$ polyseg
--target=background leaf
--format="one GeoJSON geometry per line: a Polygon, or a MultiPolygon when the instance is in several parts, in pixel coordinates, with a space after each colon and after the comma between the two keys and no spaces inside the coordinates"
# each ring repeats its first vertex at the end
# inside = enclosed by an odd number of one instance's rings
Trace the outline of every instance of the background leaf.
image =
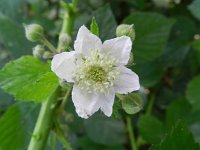
{"type": "Polygon", "coordinates": [[[163,141],[158,145],[151,147],[150,150],[182,150],[180,149],[189,150],[198,150],[200,149],[199,145],[195,142],[192,135],[185,125],[183,123],[179,123],[174,127],[176,128],[172,129],[171,133],[169,133],[163,141]]]}
{"type": "Polygon", "coordinates": [[[108,145],[116,145],[124,143],[126,138],[125,135],[125,126],[123,122],[123,121],[110,118],[100,115],[95,115],[86,120],[85,119],[84,125],[86,132],[90,139],[97,143],[108,145]]]}
{"type": "Polygon", "coordinates": [[[188,8],[194,17],[196,17],[199,21],[200,19],[200,8],[199,10],[200,6],[200,0],[193,0],[193,1],[188,7],[188,8]]]}
{"type": "Polygon", "coordinates": [[[199,109],[200,111],[200,96],[199,92],[200,86],[200,76],[198,76],[193,79],[192,80],[188,85],[187,92],[187,97],[189,101],[193,108],[194,109],[199,109]]]}
{"type": "Polygon", "coordinates": [[[169,34],[171,28],[174,21],[163,16],[157,13],[153,13],[137,12],[139,13],[134,13],[125,18],[124,23],[130,24],[134,24],[134,25],[136,32],[136,38],[134,42],[133,49],[134,47],[134,56],[136,63],[139,63],[152,60],[160,56],[163,49],[168,39],[169,34]]]}
{"type": "Polygon", "coordinates": [[[152,144],[156,144],[160,143],[161,139],[164,137],[165,133],[165,128],[163,123],[159,120],[153,116],[146,115],[142,115],[144,116],[141,116],[138,123],[138,127],[140,135],[142,136],[145,141],[152,144]]]}

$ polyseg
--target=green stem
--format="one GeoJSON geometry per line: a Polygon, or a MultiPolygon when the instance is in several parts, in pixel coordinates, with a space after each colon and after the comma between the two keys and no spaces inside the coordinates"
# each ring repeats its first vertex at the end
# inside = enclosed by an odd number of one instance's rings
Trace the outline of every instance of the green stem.
{"type": "Polygon", "coordinates": [[[43,37],[41,41],[44,45],[48,47],[50,51],[51,50],[52,52],[56,52],[57,51],[55,47],[44,37],[43,37]]]}
{"type": "Polygon", "coordinates": [[[131,143],[131,149],[133,150],[137,150],[136,139],[135,141],[134,132],[132,126],[131,120],[130,116],[127,116],[126,119],[127,125],[127,129],[129,134],[129,138],[131,143]]]}
{"type": "MultiPolygon", "coordinates": [[[[77,11],[77,7],[79,0],[72,0],[72,1],[71,5],[65,4],[62,3],[63,6],[65,10],[63,18],[63,22],[61,30],[59,35],[61,35],[65,33],[66,33],[70,36],[72,36],[75,17],[77,12],[75,11],[77,11]]],[[[63,45],[62,41],[59,41],[58,44],[58,52],[61,52],[62,50],[63,45]]]]}
{"type": "Polygon", "coordinates": [[[152,94],[148,104],[146,113],[144,114],[146,115],[150,115],[152,111],[154,103],[155,103],[155,94],[153,92],[152,94]]]}
{"type": "Polygon", "coordinates": [[[60,126],[59,123],[56,122],[55,124],[56,126],[56,133],[57,137],[60,142],[61,144],[62,142],[62,144],[65,148],[67,150],[73,150],[72,146],[71,145],[69,141],[68,143],[68,141],[65,137],[63,133],[63,131],[60,126]]]}
{"type": "Polygon", "coordinates": [[[63,98],[60,108],[61,113],[63,111],[68,99],[70,95],[71,89],[72,91],[72,87],[70,84],[70,87],[68,87],[67,91],[64,97],[63,98]]]}
{"type": "Polygon", "coordinates": [[[56,91],[46,100],[42,103],[42,104],[36,125],[32,135],[30,143],[28,147],[28,150],[44,150],[46,143],[47,137],[48,139],[49,132],[51,128],[53,120],[52,122],[53,115],[56,107],[56,104],[57,96],[60,90],[59,86],[56,91]]]}

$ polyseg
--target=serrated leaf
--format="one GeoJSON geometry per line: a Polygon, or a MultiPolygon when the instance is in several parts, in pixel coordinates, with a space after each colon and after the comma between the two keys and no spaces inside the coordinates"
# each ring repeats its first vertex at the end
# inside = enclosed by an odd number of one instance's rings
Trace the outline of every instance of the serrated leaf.
{"type": "Polygon", "coordinates": [[[54,73],[51,72],[49,64],[44,63],[37,59],[31,56],[25,56],[7,64],[0,72],[0,87],[2,88],[9,93],[15,96],[16,99],[27,101],[41,102],[45,100],[54,92],[58,85],[58,80],[54,73]]]}
{"type": "Polygon", "coordinates": [[[193,136],[192,135],[186,126],[186,125],[180,122],[181,123],[178,123],[166,137],[159,145],[152,146],[150,149],[151,150],[199,150],[200,148],[199,144],[197,144],[194,140],[193,136]]]}
{"type": "Polygon", "coordinates": [[[90,25],[90,31],[94,34],[98,36],[99,36],[99,28],[95,18],[93,16],[92,21],[90,25]]]}
{"type": "Polygon", "coordinates": [[[165,131],[164,125],[161,121],[156,118],[157,117],[146,115],[144,115],[140,117],[139,120],[138,124],[139,132],[145,141],[151,144],[156,144],[160,143],[161,139],[164,137],[165,131]]]}
{"type": "Polygon", "coordinates": [[[200,0],[194,0],[188,7],[188,8],[194,17],[198,19],[199,21],[200,19],[200,0]]]}
{"type": "Polygon", "coordinates": [[[191,80],[188,85],[187,90],[187,97],[189,101],[193,108],[193,109],[198,110],[200,110],[200,96],[199,92],[200,86],[200,75],[196,77],[191,80]]]}
{"type": "Polygon", "coordinates": [[[111,10],[110,5],[106,5],[98,9],[94,12],[94,15],[100,29],[101,29],[100,32],[100,37],[104,40],[109,39],[115,37],[115,32],[117,25],[115,18],[111,10]]]}
{"type": "Polygon", "coordinates": [[[122,101],[122,107],[125,111],[126,113],[130,114],[134,114],[140,111],[143,107],[143,102],[141,98],[138,94],[134,93],[130,93],[132,94],[129,94],[123,97],[121,101],[122,101]]]}
{"type": "Polygon", "coordinates": [[[125,131],[125,126],[123,122],[123,121],[111,118],[108,118],[104,116],[100,115],[94,115],[88,119],[84,121],[84,126],[87,134],[90,139],[95,142],[98,143],[106,145],[116,145],[124,143],[126,138],[125,131]]]}
{"type": "Polygon", "coordinates": [[[137,63],[139,63],[149,61],[154,59],[160,56],[163,49],[168,39],[169,34],[172,26],[174,22],[172,19],[169,19],[157,13],[146,13],[142,12],[144,13],[136,13],[129,15],[126,19],[125,17],[124,23],[130,24],[134,24],[135,29],[136,33],[136,38],[133,47],[135,49],[134,53],[134,57],[137,63]]]}

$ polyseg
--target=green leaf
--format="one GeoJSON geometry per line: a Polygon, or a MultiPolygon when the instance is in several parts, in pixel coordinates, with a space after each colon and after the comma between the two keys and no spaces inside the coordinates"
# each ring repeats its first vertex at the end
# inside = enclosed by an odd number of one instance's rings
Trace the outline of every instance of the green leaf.
{"type": "Polygon", "coordinates": [[[186,126],[182,123],[178,123],[166,137],[159,145],[152,146],[150,149],[151,150],[199,150],[200,148],[200,147],[194,140],[192,135],[186,126]]]}
{"type": "Polygon", "coordinates": [[[24,30],[22,26],[20,26],[7,17],[0,13],[0,43],[2,43],[5,47],[7,49],[11,52],[12,56],[13,56],[16,58],[22,55],[23,54],[30,54],[31,52],[31,48],[32,44],[26,40],[24,30]]]}
{"type": "Polygon", "coordinates": [[[87,137],[83,137],[79,139],[78,144],[82,150],[126,150],[123,148],[124,147],[120,145],[119,147],[119,145],[115,146],[107,146],[100,144],[96,143],[92,141],[87,137]]]}
{"type": "Polygon", "coordinates": [[[200,6],[200,0],[194,0],[188,7],[188,8],[194,17],[196,17],[199,21],[200,19],[200,8],[199,10],[200,6]]]}
{"type": "Polygon", "coordinates": [[[134,57],[137,63],[140,63],[152,60],[160,56],[163,49],[168,39],[169,34],[172,26],[174,22],[172,19],[169,19],[159,14],[155,13],[146,13],[142,12],[144,13],[136,13],[129,15],[126,19],[125,17],[124,23],[130,24],[134,24],[135,29],[136,33],[136,38],[133,47],[135,49],[134,53],[134,57]]]}
{"type": "Polygon", "coordinates": [[[33,130],[36,119],[37,114],[38,110],[39,107],[36,107],[36,105],[30,104],[28,104],[16,103],[9,108],[0,119],[0,149],[3,150],[21,150],[26,148],[31,136],[32,129],[33,130]]]}
{"type": "Polygon", "coordinates": [[[22,19],[22,15],[23,7],[25,3],[24,2],[26,1],[22,0],[1,0],[0,3],[0,13],[2,13],[7,16],[11,18],[16,20],[17,22],[21,17],[22,19]]]}
{"type": "Polygon", "coordinates": [[[168,128],[171,128],[177,121],[178,120],[182,120],[186,121],[187,118],[185,117],[188,117],[189,112],[191,112],[191,106],[187,100],[185,99],[181,99],[177,100],[171,103],[167,109],[166,116],[166,124],[168,128]]]}
{"type": "Polygon", "coordinates": [[[137,72],[138,76],[139,74],[141,84],[145,87],[151,87],[153,86],[160,81],[165,72],[166,68],[162,63],[160,59],[156,59],[156,60],[151,61],[140,64],[134,65],[133,67],[133,71],[134,69],[136,73],[137,72]]]}
{"type": "Polygon", "coordinates": [[[54,92],[58,85],[58,80],[56,76],[51,72],[49,64],[46,64],[35,58],[31,56],[24,56],[19,59],[9,63],[0,71],[0,87],[1,87],[6,91],[11,94],[15,96],[16,99],[27,101],[41,102],[45,100],[54,92]]]}
{"type": "Polygon", "coordinates": [[[3,116],[0,120],[0,149],[5,150],[11,150],[15,149],[17,150],[21,150],[25,142],[25,133],[22,122],[21,121],[21,115],[22,115],[20,111],[18,106],[17,105],[13,105],[15,106],[10,107],[6,113],[3,116]]]}
{"type": "Polygon", "coordinates": [[[111,10],[110,5],[106,5],[102,7],[98,9],[96,9],[98,10],[94,12],[94,15],[100,30],[100,37],[104,40],[109,39],[115,37],[115,32],[117,25],[115,18],[111,10]]]}
{"type": "Polygon", "coordinates": [[[93,16],[92,21],[90,25],[90,31],[94,34],[98,36],[99,36],[99,28],[95,18],[93,16]]]}
{"type": "Polygon", "coordinates": [[[84,125],[86,132],[90,139],[97,143],[108,145],[116,145],[124,143],[126,138],[125,131],[125,126],[123,121],[111,118],[106,117],[101,115],[94,115],[88,119],[84,121],[84,125]]]}
{"type": "Polygon", "coordinates": [[[189,101],[193,108],[193,109],[198,110],[200,110],[200,96],[199,92],[200,86],[200,75],[196,77],[192,79],[193,80],[189,82],[187,89],[187,95],[186,95],[189,101]]]}
{"type": "Polygon", "coordinates": [[[132,94],[129,94],[123,97],[121,101],[122,101],[122,107],[125,111],[126,113],[130,114],[134,114],[140,111],[143,107],[143,102],[141,98],[138,94],[134,93],[130,93],[132,94]]]}
{"type": "Polygon", "coordinates": [[[165,129],[163,123],[159,120],[153,116],[148,116],[144,115],[140,117],[139,120],[138,124],[139,132],[145,141],[151,144],[156,144],[160,143],[161,139],[163,138],[165,133],[165,129]]]}
{"type": "Polygon", "coordinates": [[[175,17],[176,21],[176,22],[173,26],[169,42],[168,43],[163,52],[162,59],[166,66],[176,66],[181,64],[185,59],[190,51],[191,44],[193,40],[194,36],[197,32],[197,28],[195,23],[191,18],[184,16],[177,16],[179,17],[175,17]]]}

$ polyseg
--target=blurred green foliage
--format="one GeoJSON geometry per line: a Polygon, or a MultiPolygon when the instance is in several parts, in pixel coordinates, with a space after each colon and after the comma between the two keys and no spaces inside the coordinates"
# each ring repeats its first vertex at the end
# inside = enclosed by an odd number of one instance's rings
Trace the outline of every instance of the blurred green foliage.
{"type": "MultiPolygon", "coordinates": [[[[74,31],[73,35],[75,36],[79,27],[84,24],[88,27],[94,16],[99,27],[99,35],[104,40],[115,37],[115,32],[117,25],[123,23],[134,24],[136,34],[136,38],[133,44],[134,64],[131,69],[139,75],[142,87],[139,93],[142,98],[144,105],[142,111],[137,114],[131,116],[137,142],[141,150],[145,150],[149,149],[154,150],[199,150],[200,138],[200,40],[200,0],[182,0],[177,4],[172,0],[168,6],[160,7],[154,3],[157,1],[143,0],[80,0],[78,8],[79,12],[75,21],[74,31]]],[[[0,0],[0,67],[2,67],[9,61],[32,53],[33,44],[26,40],[23,27],[23,23],[39,23],[45,28],[46,34],[53,44],[57,43],[58,35],[62,21],[60,14],[62,11],[57,0],[0,0]]],[[[58,119],[66,136],[70,141],[75,149],[90,150],[127,150],[131,149],[127,133],[126,124],[124,119],[125,113],[121,107],[127,103],[122,104],[116,99],[112,118],[107,118],[99,112],[87,120],[83,120],[76,115],[73,104],[69,100],[66,110],[58,119]]],[[[0,150],[22,150],[26,149],[30,139],[39,109],[38,104],[30,103],[16,102],[13,97],[0,90],[0,150]]],[[[8,86],[4,86],[5,82],[14,83],[25,79],[18,71],[23,68],[14,67],[10,68],[8,64],[4,71],[7,72],[7,76],[1,77],[0,84],[7,91],[18,93],[17,99],[23,99],[30,101],[35,98],[40,101],[48,96],[48,93],[42,93],[43,87],[35,87],[35,90],[29,90],[29,86],[34,86],[30,81],[24,81],[24,85],[18,85],[18,88],[13,89],[8,86]],[[20,95],[21,86],[26,86],[27,92],[20,95]]],[[[38,74],[28,79],[38,81],[41,75],[46,68],[38,68],[37,61],[33,59],[32,62],[25,61],[26,56],[10,63],[24,63],[31,66],[29,71],[36,69],[38,74]]],[[[50,73],[45,75],[45,82],[40,85],[50,84],[45,91],[51,92],[54,87],[56,82],[48,82],[55,76],[50,73]]],[[[47,150],[51,150],[54,137],[53,129],[48,140],[47,150]]],[[[63,150],[61,144],[58,140],[55,144],[57,150],[63,150]]]]}

